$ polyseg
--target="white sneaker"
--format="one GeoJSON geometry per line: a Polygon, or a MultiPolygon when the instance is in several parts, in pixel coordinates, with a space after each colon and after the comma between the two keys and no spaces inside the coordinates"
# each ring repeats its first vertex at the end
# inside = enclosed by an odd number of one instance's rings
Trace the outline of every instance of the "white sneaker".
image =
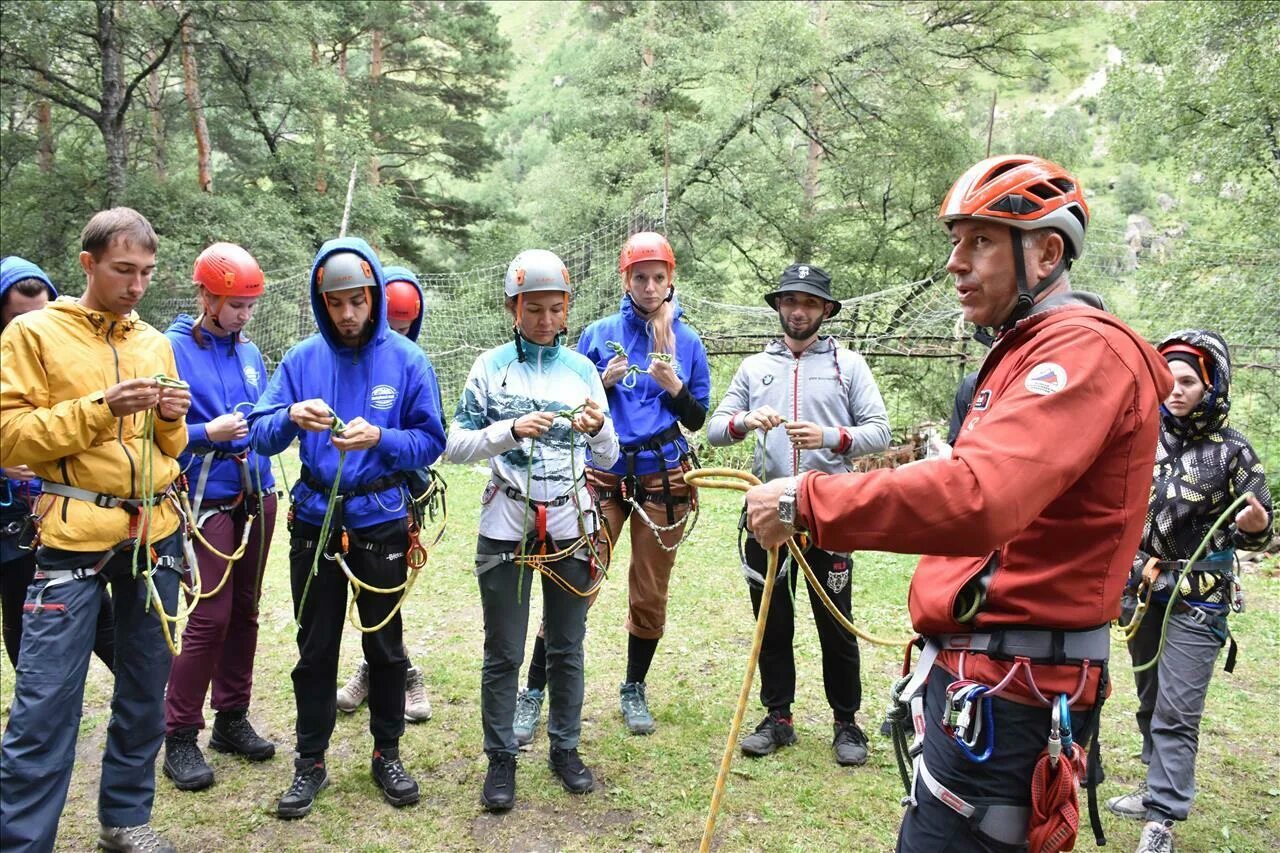
{"type": "Polygon", "coordinates": [[[426,692],[422,672],[417,666],[410,666],[406,672],[404,717],[407,722],[414,723],[424,722],[430,719],[432,715],[432,708],[426,692]]]}
{"type": "Polygon", "coordinates": [[[1148,821],[1144,827],[1135,853],[1173,853],[1174,847],[1172,827],[1174,822],[1170,820],[1162,821],[1148,821]]]}
{"type": "Polygon", "coordinates": [[[339,710],[345,713],[353,713],[366,701],[369,690],[369,671],[367,662],[362,660],[356,671],[344,686],[337,691],[336,703],[339,710]]]}
{"type": "Polygon", "coordinates": [[[1145,778],[1133,792],[1119,796],[1113,797],[1107,800],[1107,807],[1112,813],[1125,818],[1137,820],[1144,820],[1147,812],[1144,803],[1148,788],[1145,778]]]}

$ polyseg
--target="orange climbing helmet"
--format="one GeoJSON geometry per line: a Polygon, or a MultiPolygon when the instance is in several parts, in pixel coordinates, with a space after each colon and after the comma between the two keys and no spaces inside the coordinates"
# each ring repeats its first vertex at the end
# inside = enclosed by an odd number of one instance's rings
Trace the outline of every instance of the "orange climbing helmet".
{"type": "Polygon", "coordinates": [[[211,295],[226,298],[250,298],[263,296],[265,288],[265,277],[257,261],[242,247],[233,243],[219,242],[208,246],[196,259],[193,272],[193,282],[205,288],[211,295]]]}
{"type": "Polygon", "coordinates": [[[969,168],[954,184],[942,202],[939,217],[944,223],[966,218],[986,220],[1003,224],[1019,230],[1054,228],[1061,232],[1067,244],[1067,254],[1072,261],[1083,253],[1089,211],[1078,181],[1061,166],[1043,158],[1026,155],[1003,155],[986,159],[969,168]]]}
{"type": "Polygon", "coordinates": [[[619,259],[619,271],[625,276],[629,268],[638,263],[648,261],[660,261],[666,264],[673,275],[676,265],[673,250],[665,237],[657,232],[646,231],[636,233],[627,239],[621,251],[619,259]]]}
{"type": "Polygon", "coordinates": [[[400,322],[412,322],[418,319],[421,314],[421,301],[418,289],[413,283],[405,280],[394,280],[388,282],[386,286],[387,314],[388,320],[400,322]]]}

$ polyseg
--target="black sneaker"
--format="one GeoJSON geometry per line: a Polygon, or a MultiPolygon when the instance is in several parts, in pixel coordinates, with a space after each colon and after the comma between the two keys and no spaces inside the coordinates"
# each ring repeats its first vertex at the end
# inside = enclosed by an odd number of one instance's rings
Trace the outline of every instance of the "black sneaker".
{"type": "Polygon", "coordinates": [[[176,788],[183,791],[196,791],[205,789],[214,784],[214,773],[207,763],[197,743],[197,730],[194,726],[178,730],[165,738],[165,758],[162,771],[173,781],[176,788]]]}
{"type": "Polygon", "coordinates": [[[295,771],[291,786],[279,800],[277,806],[277,817],[288,819],[305,817],[311,810],[317,796],[328,784],[327,772],[323,760],[297,758],[294,763],[295,771]]]}
{"type": "Polygon", "coordinates": [[[398,755],[398,750],[390,749],[381,751],[374,751],[371,764],[371,772],[374,780],[381,790],[385,799],[393,806],[400,807],[418,802],[420,797],[419,787],[417,783],[406,771],[398,755]]]}
{"type": "Polygon", "coordinates": [[[251,761],[262,761],[272,758],[275,753],[275,744],[259,736],[247,718],[247,709],[216,712],[209,744],[210,748],[222,753],[240,755],[251,761]]]}
{"type": "Polygon", "coordinates": [[[481,804],[487,811],[496,812],[509,810],[514,806],[516,789],[516,756],[503,752],[496,752],[489,755],[489,765],[481,795],[481,804]]]}
{"type": "Polygon", "coordinates": [[[868,757],[868,740],[864,733],[855,722],[841,722],[837,721],[834,725],[834,736],[832,746],[837,764],[844,766],[859,766],[865,763],[868,757]]]}
{"type": "Polygon", "coordinates": [[[579,794],[588,792],[593,786],[594,778],[592,771],[581,761],[577,748],[563,749],[552,747],[549,754],[548,765],[560,780],[565,789],[571,793],[579,794]]]}
{"type": "Polygon", "coordinates": [[[790,717],[784,717],[771,711],[756,728],[754,732],[743,739],[740,746],[742,754],[753,757],[762,757],[773,753],[780,747],[793,744],[798,740],[790,717]]]}

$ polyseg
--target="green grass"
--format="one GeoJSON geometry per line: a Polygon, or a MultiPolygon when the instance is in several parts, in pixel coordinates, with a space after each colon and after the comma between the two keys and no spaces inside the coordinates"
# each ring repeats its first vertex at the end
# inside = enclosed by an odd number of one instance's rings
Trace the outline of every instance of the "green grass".
{"type": "MultiPolygon", "coordinates": [[[[484,771],[478,705],[483,622],[471,563],[483,470],[449,468],[451,524],[408,605],[406,644],[425,675],[435,714],[431,722],[407,728],[401,751],[424,791],[420,805],[398,811],[382,802],[369,777],[368,711],[340,715],[329,754],[331,785],[305,820],[282,823],[273,816],[274,801],[290,782],[294,708],[289,672],[296,657],[287,582],[283,522],[268,566],[252,718],[261,731],[280,745],[276,759],[255,765],[207,751],[219,781],[205,793],[180,794],[161,776],[153,822],[184,850],[620,850],[689,849],[697,846],[747,656],[753,622],[734,548],[738,495],[705,491],[702,519],[680,556],[673,578],[668,628],[648,680],[659,731],[647,739],[626,736],[617,709],[617,687],[625,668],[625,582],[628,548],[620,546],[613,573],[590,616],[582,752],[600,780],[595,792],[575,798],[559,789],[546,768],[543,729],[520,763],[518,806],[506,816],[487,815],[477,802],[484,771]]],[[[716,837],[721,850],[891,850],[902,811],[891,745],[875,734],[899,661],[899,651],[863,645],[864,724],[872,738],[872,759],[863,769],[839,769],[831,759],[829,713],[823,695],[816,634],[807,615],[797,625],[799,688],[795,710],[799,744],[763,761],[735,758],[716,837]]],[[[1208,701],[1199,771],[1200,795],[1191,819],[1177,831],[1181,850],[1260,851],[1280,847],[1277,717],[1280,701],[1275,662],[1280,652],[1280,580],[1260,573],[1248,577],[1249,608],[1232,622],[1244,649],[1235,675],[1216,675],[1208,701]]],[[[89,849],[96,836],[96,791],[111,682],[96,660],[90,668],[78,758],[59,838],[59,849],[89,849]]],[[[906,631],[905,593],[913,561],[907,557],[867,553],[855,562],[856,620],[877,634],[898,635],[906,631]]],[[[1131,676],[1118,665],[1115,694],[1106,707],[1104,749],[1109,778],[1102,796],[1123,792],[1140,778],[1131,676]]],[[[1139,824],[1106,819],[1113,850],[1134,849],[1139,824]]],[[[341,673],[347,675],[360,657],[357,633],[346,628],[341,673]]],[[[8,706],[13,671],[0,664],[8,706]]],[[[753,726],[761,713],[754,699],[745,724],[753,726]]],[[[1092,847],[1086,832],[1079,849],[1092,847]]]]}

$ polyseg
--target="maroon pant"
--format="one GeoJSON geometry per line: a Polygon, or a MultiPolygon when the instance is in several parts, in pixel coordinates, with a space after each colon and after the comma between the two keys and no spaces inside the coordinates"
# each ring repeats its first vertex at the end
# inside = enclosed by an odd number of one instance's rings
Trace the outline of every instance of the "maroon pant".
{"type": "MultiPolygon", "coordinates": [[[[188,727],[204,728],[203,706],[212,682],[212,706],[215,711],[248,709],[250,699],[258,630],[258,600],[261,584],[260,567],[266,564],[276,511],[276,496],[266,496],[260,518],[255,519],[245,555],[233,564],[228,581],[217,594],[200,602],[194,609],[183,634],[182,653],[174,660],[167,690],[166,707],[166,734],[188,727]]],[[[247,517],[246,504],[209,516],[201,529],[205,538],[222,553],[231,554],[239,547],[247,517]]],[[[198,561],[202,591],[209,592],[218,585],[227,569],[227,562],[197,541],[194,545],[198,561]]]]}

